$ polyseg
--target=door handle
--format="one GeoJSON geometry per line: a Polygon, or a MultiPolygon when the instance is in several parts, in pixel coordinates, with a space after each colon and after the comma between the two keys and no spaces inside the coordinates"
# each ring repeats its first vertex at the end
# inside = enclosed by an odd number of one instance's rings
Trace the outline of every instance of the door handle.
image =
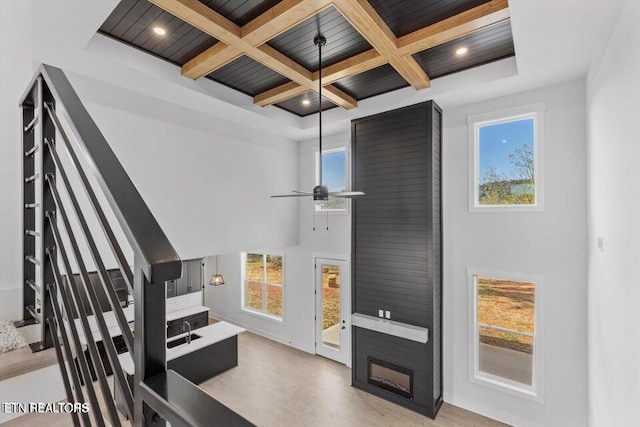
{"type": "Polygon", "coordinates": [[[344,326],[342,326],[341,329],[343,330],[347,327],[344,326]]]}

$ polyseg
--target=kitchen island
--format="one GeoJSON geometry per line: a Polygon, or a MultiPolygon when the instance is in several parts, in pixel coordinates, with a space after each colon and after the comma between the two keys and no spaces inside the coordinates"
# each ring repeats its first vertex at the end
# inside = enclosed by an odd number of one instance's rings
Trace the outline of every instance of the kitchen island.
{"type": "MultiPolygon", "coordinates": [[[[173,370],[195,384],[201,383],[231,368],[235,367],[238,363],[237,336],[246,330],[242,328],[224,321],[222,321],[191,331],[191,342],[186,342],[186,332],[167,340],[167,349],[166,353],[167,369],[173,370]]],[[[130,355],[127,351],[118,356],[123,370],[127,375],[128,382],[133,385],[134,363],[130,355]]],[[[123,402],[118,389],[116,386],[116,405],[120,409],[123,402]]]]}

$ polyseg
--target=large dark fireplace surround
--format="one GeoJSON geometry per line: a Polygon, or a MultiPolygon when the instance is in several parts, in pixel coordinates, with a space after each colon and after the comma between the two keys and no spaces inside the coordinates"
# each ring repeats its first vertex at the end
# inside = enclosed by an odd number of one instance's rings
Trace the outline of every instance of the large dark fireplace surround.
{"type": "Polygon", "coordinates": [[[367,194],[353,203],[352,228],[352,385],[434,419],[442,403],[442,247],[441,202],[441,139],[442,110],[431,101],[352,121],[352,157],[353,187],[367,194]],[[380,309],[384,318],[389,311],[389,319],[379,318],[380,309]]]}

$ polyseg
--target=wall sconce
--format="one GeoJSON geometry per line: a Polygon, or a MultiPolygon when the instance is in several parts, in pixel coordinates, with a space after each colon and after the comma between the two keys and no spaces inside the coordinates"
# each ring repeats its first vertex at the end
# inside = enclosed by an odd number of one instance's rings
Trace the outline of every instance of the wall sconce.
{"type": "Polygon", "coordinates": [[[218,257],[216,254],[216,272],[211,278],[209,282],[209,285],[214,286],[224,285],[225,283],[224,279],[222,275],[218,273],[218,257]]]}

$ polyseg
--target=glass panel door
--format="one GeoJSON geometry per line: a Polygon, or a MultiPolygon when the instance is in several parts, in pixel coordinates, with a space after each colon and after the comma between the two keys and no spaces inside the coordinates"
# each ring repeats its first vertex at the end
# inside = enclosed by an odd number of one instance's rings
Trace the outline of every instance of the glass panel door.
{"type": "Polygon", "coordinates": [[[345,276],[345,262],[340,260],[316,259],[316,353],[343,363],[347,362],[347,353],[343,347],[348,347],[348,331],[347,326],[348,310],[345,306],[346,299],[344,295],[349,290],[343,288],[349,283],[345,276]]]}

